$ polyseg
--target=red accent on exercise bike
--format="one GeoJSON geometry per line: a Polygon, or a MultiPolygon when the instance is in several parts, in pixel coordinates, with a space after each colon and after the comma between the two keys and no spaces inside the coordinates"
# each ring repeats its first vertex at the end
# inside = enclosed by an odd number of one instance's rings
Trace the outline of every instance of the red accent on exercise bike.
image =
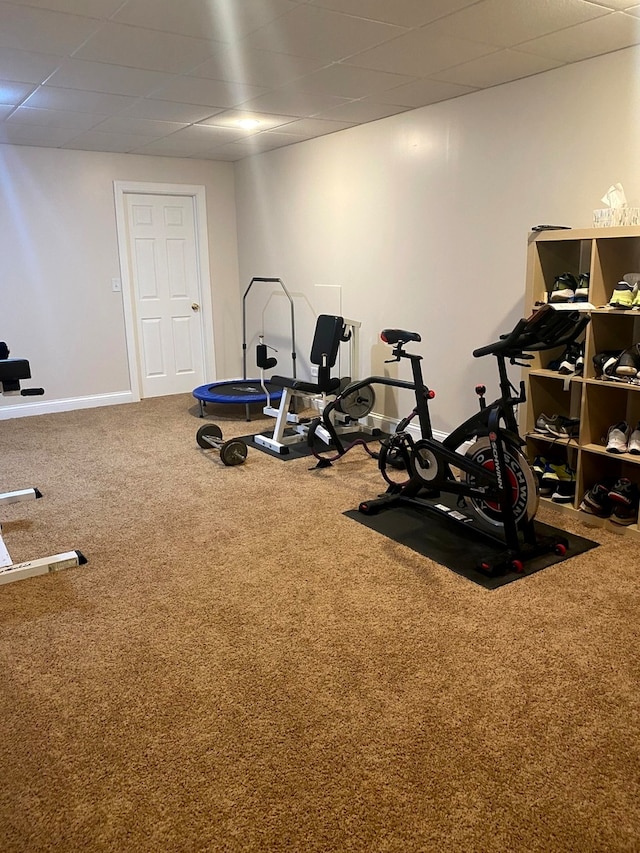
{"type": "Polygon", "coordinates": [[[434,390],[430,389],[427,394],[428,399],[434,399],[436,395],[436,393],[434,390]]]}

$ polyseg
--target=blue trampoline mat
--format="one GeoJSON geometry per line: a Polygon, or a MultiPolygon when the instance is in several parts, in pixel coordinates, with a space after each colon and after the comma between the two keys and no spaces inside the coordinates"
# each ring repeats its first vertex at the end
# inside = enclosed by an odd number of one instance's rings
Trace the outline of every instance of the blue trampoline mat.
{"type": "MultiPolygon", "coordinates": [[[[247,379],[235,379],[203,385],[196,388],[192,393],[195,398],[205,403],[228,404],[263,404],[267,402],[267,397],[261,385],[259,380],[247,379]]],[[[283,388],[272,386],[270,382],[265,382],[272,402],[279,402],[282,396],[283,388]]]]}

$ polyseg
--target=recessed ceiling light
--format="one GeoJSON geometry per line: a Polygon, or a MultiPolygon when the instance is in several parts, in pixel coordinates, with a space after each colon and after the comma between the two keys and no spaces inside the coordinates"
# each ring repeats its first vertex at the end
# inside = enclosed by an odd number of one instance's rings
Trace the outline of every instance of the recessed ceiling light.
{"type": "Polygon", "coordinates": [[[260,121],[256,119],[246,118],[238,121],[237,123],[241,128],[246,129],[253,129],[260,125],[260,121]]]}

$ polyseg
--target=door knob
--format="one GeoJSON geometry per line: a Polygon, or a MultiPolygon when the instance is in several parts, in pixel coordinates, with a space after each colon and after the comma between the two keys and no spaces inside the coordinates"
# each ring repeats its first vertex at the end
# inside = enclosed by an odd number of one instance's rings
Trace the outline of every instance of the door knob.
{"type": "Polygon", "coordinates": [[[199,304],[194,302],[191,307],[194,312],[196,312],[200,310],[200,306],[199,304]]]}

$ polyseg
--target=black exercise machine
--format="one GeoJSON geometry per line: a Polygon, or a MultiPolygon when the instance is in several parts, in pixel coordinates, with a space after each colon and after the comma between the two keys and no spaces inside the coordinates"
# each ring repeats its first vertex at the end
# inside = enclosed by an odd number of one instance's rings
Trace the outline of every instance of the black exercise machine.
{"type": "MultiPolygon", "coordinates": [[[[88,561],[80,551],[71,551],[20,563],[13,563],[3,539],[0,525],[0,585],[27,578],[84,564],[88,561]]],[[[27,359],[11,359],[9,350],[5,342],[0,342],[0,392],[4,395],[39,396],[44,394],[44,388],[21,388],[21,382],[31,378],[30,365],[27,359]]],[[[36,488],[29,488],[17,491],[0,493],[0,506],[42,498],[42,493],[36,488]]]]}
{"type": "MultiPolygon", "coordinates": [[[[526,319],[521,319],[510,333],[493,343],[475,350],[473,356],[495,355],[498,365],[500,397],[488,405],[485,399],[486,388],[480,385],[475,389],[479,398],[480,410],[456,428],[442,441],[434,439],[428,403],[436,394],[424,384],[421,365],[422,356],[404,351],[407,343],[421,341],[419,333],[398,329],[384,329],[381,339],[393,348],[391,361],[410,360],[413,382],[376,375],[349,385],[342,395],[356,396],[369,386],[379,384],[408,389],[414,392],[421,437],[417,440],[406,430],[399,430],[382,442],[377,463],[388,486],[385,494],[359,504],[359,512],[373,514],[388,507],[407,504],[423,508],[426,513],[448,518],[503,546],[499,555],[483,559],[477,567],[487,574],[498,574],[508,570],[523,571],[525,562],[546,553],[564,554],[568,545],[566,538],[540,536],[532,524],[538,507],[538,488],[536,476],[521,449],[525,443],[518,433],[516,406],[525,401],[525,386],[522,380],[517,391],[507,376],[507,363],[526,367],[534,352],[565,345],[577,339],[589,322],[589,315],[575,311],[557,311],[550,305],[544,305],[526,319]],[[453,502],[444,500],[442,494],[453,496],[453,502]]],[[[340,405],[339,396],[324,409],[323,422],[339,455],[350,450],[332,430],[331,409],[340,405]]]]}

